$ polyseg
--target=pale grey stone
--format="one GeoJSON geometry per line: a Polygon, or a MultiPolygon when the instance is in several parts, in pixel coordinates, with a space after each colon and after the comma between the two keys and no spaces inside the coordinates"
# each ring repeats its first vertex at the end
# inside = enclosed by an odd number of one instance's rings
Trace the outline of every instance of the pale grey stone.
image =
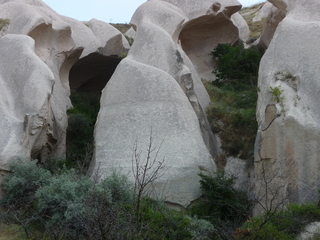
{"type": "Polygon", "coordinates": [[[318,12],[320,8],[320,2],[314,1],[300,0],[302,1],[287,1],[287,15],[278,26],[267,50],[260,63],[258,88],[260,88],[257,111],[257,116],[259,124],[260,138],[255,150],[256,154],[255,164],[256,186],[255,190],[257,195],[265,191],[261,166],[265,165],[268,171],[276,175],[270,185],[273,190],[281,188],[281,194],[276,198],[280,201],[286,197],[291,201],[300,203],[307,202],[318,202],[318,197],[320,166],[319,158],[320,150],[320,130],[319,91],[320,87],[319,82],[320,69],[318,67],[320,47],[318,40],[320,36],[320,18],[318,12]],[[270,86],[283,90],[283,98],[279,103],[275,103],[270,90],[270,86]],[[266,110],[270,104],[275,104],[280,114],[272,121],[270,117],[270,111],[266,110]],[[272,122],[267,129],[263,126],[265,122],[272,122]]]}
{"type": "Polygon", "coordinates": [[[201,119],[205,119],[203,110],[194,90],[194,80],[197,76],[197,72],[188,68],[192,68],[191,62],[178,44],[177,32],[181,27],[186,18],[185,14],[178,8],[168,3],[160,1],[148,1],[139,7],[132,18],[131,23],[136,31],[134,42],[126,58],[121,61],[112,77],[103,91],[101,101],[101,107],[95,129],[95,153],[90,169],[90,175],[104,178],[109,173],[114,170],[119,170],[128,175],[133,181],[132,163],[133,147],[137,141],[137,151],[142,150],[141,157],[143,163],[146,158],[146,147],[148,146],[151,132],[154,139],[154,146],[161,146],[158,157],[159,160],[164,159],[165,170],[164,175],[152,184],[155,196],[162,198],[167,202],[182,207],[186,207],[201,195],[198,173],[214,174],[215,165],[204,140],[203,135],[206,128],[201,126],[201,119]]]}

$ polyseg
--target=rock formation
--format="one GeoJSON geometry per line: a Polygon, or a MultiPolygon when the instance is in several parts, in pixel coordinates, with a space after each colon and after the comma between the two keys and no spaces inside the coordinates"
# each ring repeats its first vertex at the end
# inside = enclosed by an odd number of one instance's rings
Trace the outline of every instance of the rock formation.
{"type": "Polygon", "coordinates": [[[146,149],[149,143],[151,134],[153,138],[153,147],[160,147],[158,161],[164,160],[165,171],[163,176],[154,182],[154,190],[168,202],[185,207],[200,196],[199,181],[198,173],[202,171],[210,174],[214,172],[215,166],[212,158],[204,142],[200,124],[200,114],[205,121],[203,112],[193,88],[194,81],[187,64],[193,65],[178,44],[178,35],[186,16],[180,9],[168,3],[160,1],[148,1],[137,9],[132,19],[131,23],[136,31],[134,42],[127,56],[118,66],[103,92],[101,102],[101,107],[95,129],[95,153],[91,168],[92,175],[104,175],[119,169],[124,173],[129,173],[129,177],[133,180],[132,167],[133,146],[137,143],[137,150],[141,152],[141,165],[147,158],[146,149]]]}
{"type": "MultiPolygon", "coordinates": [[[[148,1],[135,12],[131,22],[135,32],[129,32],[134,38],[134,42],[127,57],[123,61],[130,47],[124,36],[110,24],[94,19],[88,22],[81,22],[58,14],[40,0],[0,0],[0,15],[6,24],[0,29],[0,73],[1,89],[0,110],[3,116],[0,124],[4,129],[6,138],[0,138],[0,169],[3,173],[9,170],[9,163],[16,158],[26,159],[35,158],[44,161],[51,157],[65,157],[65,143],[68,118],[66,112],[72,105],[69,98],[72,91],[82,91],[99,92],[104,88],[101,101],[101,108],[95,130],[95,151],[89,174],[102,177],[117,168],[132,177],[132,148],[136,142],[136,151],[144,150],[152,137],[154,146],[161,146],[157,158],[163,159],[166,170],[162,178],[154,182],[154,190],[171,203],[184,208],[200,196],[198,173],[213,174],[216,168],[213,160],[219,150],[218,141],[212,133],[204,112],[211,101],[202,83],[200,78],[211,78],[214,65],[213,58],[208,54],[219,43],[235,43],[239,40],[247,38],[249,33],[247,24],[237,12],[242,7],[237,0],[219,1],[204,0],[196,3],[181,0],[175,1],[148,1]]],[[[147,158],[144,151],[138,157],[142,161],[147,158]]]]}
{"type": "Polygon", "coordinates": [[[255,188],[256,194],[261,197],[266,197],[270,200],[275,197],[279,202],[286,198],[290,201],[299,202],[314,202],[318,201],[320,166],[319,158],[320,152],[320,136],[319,85],[320,70],[318,66],[320,48],[318,41],[320,34],[320,18],[318,13],[320,8],[320,2],[307,0],[291,1],[282,1],[272,1],[275,6],[282,6],[287,5],[287,14],[276,29],[274,36],[260,64],[259,79],[259,95],[257,113],[259,128],[256,140],[255,153],[255,173],[256,177],[255,188]],[[267,188],[278,191],[276,196],[269,191],[269,195],[265,196],[265,181],[271,181],[267,188]]]}
{"type": "Polygon", "coordinates": [[[258,21],[259,18],[265,18],[265,25],[264,25],[262,33],[256,44],[262,49],[267,49],[279,24],[283,19],[285,16],[287,12],[286,7],[286,3],[281,1],[271,0],[264,5],[254,19],[258,21]]]}
{"type": "MultiPolygon", "coordinates": [[[[120,58],[122,53],[128,51],[129,46],[123,35],[110,25],[94,19],[87,23],[88,26],[81,22],[59,15],[40,0],[0,0],[0,15],[7,23],[0,31],[0,85],[1,89],[0,108],[2,115],[0,122],[2,133],[0,140],[0,171],[7,171],[11,160],[18,158],[25,159],[36,158],[43,162],[49,157],[65,157],[65,142],[67,123],[67,109],[72,106],[69,98],[70,92],[69,73],[72,66],[76,63],[78,59],[82,60],[89,56],[112,56],[116,55],[120,58]]],[[[84,82],[92,79],[92,77],[73,79],[75,90],[82,85],[78,82],[84,82]]]]}
{"type": "Polygon", "coordinates": [[[233,44],[240,40],[246,40],[249,36],[249,29],[247,24],[238,12],[241,8],[241,4],[237,0],[219,1],[206,0],[199,2],[193,2],[185,0],[165,0],[165,1],[177,6],[187,15],[188,19],[183,25],[179,37],[182,47],[194,65],[200,77],[209,80],[213,79],[212,71],[215,66],[215,61],[209,53],[220,43],[228,43],[233,44]]]}

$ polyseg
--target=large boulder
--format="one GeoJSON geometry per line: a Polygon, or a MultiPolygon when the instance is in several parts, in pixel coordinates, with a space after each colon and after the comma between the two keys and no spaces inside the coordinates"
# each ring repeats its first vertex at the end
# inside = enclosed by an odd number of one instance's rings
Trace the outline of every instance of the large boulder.
{"type": "MultiPolygon", "coordinates": [[[[164,160],[165,172],[159,171],[161,177],[152,182],[154,194],[177,206],[186,207],[201,195],[199,183],[199,173],[213,174],[215,170],[215,165],[204,140],[206,122],[203,111],[194,90],[194,78],[188,66],[192,66],[191,62],[178,44],[178,35],[183,23],[187,18],[183,11],[171,4],[161,1],[148,1],[139,7],[134,14],[131,23],[136,32],[134,42],[127,56],[118,66],[114,74],[103,91],[101,102],[101,107],[95,129],[95,149],[94,158],[90,167],[90,175],[104,178],[112,171],[117,170],[127,174],[131,180],[135,180],[133,168],[137,163],[137,158],[141,161],[137,164],[141,167],[148,158],[148,152],[159,161],[164,160]],[[160,148],[158,153],[146,150],[152,137],[152,148],[160,148]],[[139,157],[133,154],[138,153],[139,157]]],[[[153,167],[147,174],[157,169],[153,167]]]]}
{"type": "Polygon", "coordinates": [[[267,50],[260,63],[259,80],[259,94],[257,112],[257,116],[259,127],[255,149],[255,174],[256,178],[255,187],[256,194],[262,198],[272,201],[274,207],[277,199],[279,204],[284,203],[285,199],[296,202],[317,202],[320,188],[319,176],[320,172],[320,113],[319,108],[320,100],[318,96],[320,85],[319,79],[320,71],[318,64],[320,60],[320,46],[318,42],[320,35],[320,1],[300,0],[298,1],[287,1],[287,15],[278,26],[267,50]],[[270,189],[273,191],[266,191],[266,187],[270,189]]]}

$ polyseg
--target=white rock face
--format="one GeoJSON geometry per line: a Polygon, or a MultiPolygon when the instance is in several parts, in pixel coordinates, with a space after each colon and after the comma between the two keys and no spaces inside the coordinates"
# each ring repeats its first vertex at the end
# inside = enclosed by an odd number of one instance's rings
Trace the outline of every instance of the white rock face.
{"type": "Polygon", "coordinates": [[[141,151],[141,160],[143,164],[146,159],[146,151],[152,130],[153,147],[161,147],[157,157],[158,161],[164,159],[165,170],[164,175],[153,183],[154,194],[175,205],[186,207],[194,200],[200,196],[199,181],[198,173],[203,172],[211,175],[215,170],[215,165],[203,138],[205,127],[200,125],[201,119],[204,115],[194,90],[194,78],[197,73],[188,67],[193,65],[178,44],[178,35],[183,23],[187,18],[182,10],[168,3],[160,1],[148,1],[139,7],[132,18],[131,23],[136,31],[134,42],[127,56],[118,66],[114,74],[103,91],[101,102],[101,107],[95,129],[95,148],[94,158],[90,170],[90,174],[104,177],[113,170],[119,170],[126,174],[133,180],[132,165],[133,147],[137,142],[137,150],[141,151]]]}
{"type": "Polygon", "coordinates": [[[261,21],[266,18],[267,18],[270,13],[273,6],[273,4],[269,2],[266,2],[255,15],[255,16],[252,20],[252,22],[257,22],[261,21]]]}
{"type": "Polygon", "coordinates": [[[1,133],[4,137],[0,138],[1,169],[7,170],[8,161],[12,158],[24,158],[32,155],[32,151],[36,151],[43,146],[38,146],[38,140],[41,139],[44,144],[49,144],[53,141],[53,145],[58,138],[53,131],[53,120],[55,116],[52,113],[50,107],[50,100],[55,82],[54,76],[50,68],[35,54],[35,44],[33,39],[27,36],[21,35],[12,35],[10,34],[0,38],[0,74],[0,80],[1,92],[0,105],[1,117],[0,124],[3,128],[1,133]],[[13,71],[8,71],[8,69],[13,69],[13,71]]]}
{"type": "Polygon", "coordinates": [[[259,21],[260,18],[266,18],[262,33],[260,37],[257,41],[257,45],[262,49],[267,49],[270,43],[279,24],[283,19],[286,16],[287,12],[286,7],[287,9],[286,3],[283,1],[275,0],[271,0],[264,5],[254,19],[254,20],[259,21]]]}
{"type": "Polygon", "coordinates": [[[320,115],[319,106],[320,102],[319,95],[320,84],[319,80],[320,72],[318,65],[320,58],[320,46],[318,42],[320,35],[320,17],[317,13],[320,9],[320,2],[305,0],[288,1],[287,15],[279,25],[271,42],[260,64],[259,79],[259,86],[261,90],[259,94],[257,113],[259,128],[255,149],[256,153],[255,160],[256,194],[261,196],[264,190],[264,176],[273,181],[269,185],[273,190],[277,189],[281,192],[276,198],[280,200],[286,197],[293,202],[318,202],[320,166],[319,156],[320,152],[320,115]],[[278,95],[278,99],[273,99],[270,87],[274,88],[273,93],[278,88],[282,94],[278,95]],[[264,167],[266,174],[262,173],[264,167]]]}
{"type": "Polygon", "coordinates": [[[89,27],[83,23],[60,15],[55,12],[40,0],[0,0],[0,14],[1,18],[10,20],[7,26],[0,31],[0,59],[1,103],[0,107],[1,115],[0,125],[3,133],[0,138],[0,170],[8,170],[8,162],[18,157],[24,159],[36,158],[44,161],[50,156],[64,158],[65,154],[65,139],[67,124],[66,110],[71,107],[70,98],[69,73],[72,66],[79,58],[83,58],[92,53],[97,53],[103,55],[119,55],[128,50],[129,46],[126,40],[120,32],[108,24],[94,19],[89,22],[89,27]]]}

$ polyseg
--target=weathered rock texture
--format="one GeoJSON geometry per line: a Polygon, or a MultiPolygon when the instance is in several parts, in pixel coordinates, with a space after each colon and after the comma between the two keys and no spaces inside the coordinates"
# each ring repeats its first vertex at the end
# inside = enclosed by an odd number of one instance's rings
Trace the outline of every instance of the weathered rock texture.
{"type": "Polygon", "coordinates": [[[259,94],[257,113],[259,128],[255,149],[256,153],[255,160],[256,194],[270,199],[274,197],[279,201],[287,197],[289,201],[300,202],[318,202],[319,179],[320,173],[320,115],[319,106],[320,102],[319,95],[320,84],[319,80],[320,70],[318,66],[320,47],[318,40],[320,36],[320,17],[318,13],[320,9],[320,2],[305,0],[286,1],[288,13],[277,28],[273,38],[260,64],[259,79],[259,86],[261,90],[259,94]],[[269,196],[265,196],[265,179],[272,181],[268,185],[273,191],[278,190],[277,197],[269,191],[269,196]],[[283,92],[279,97],[273,98],[270,87],[277,88],[283,92]]]}
{"type": "Polygon", "coordinates": [[[95,129],[95,154],[90,170],[93,176],[98,175],[104,177],[113,170],[120,170],[125,174],[129,173],[130,179],[134,179],[132,167],[133,148],[137,142],[137,150],[141,152],[141,164],[145,162],[147,155],[146,151],[152,133],[154,147],[161,147],[157,157],[159,161],[164,159],[165,170],[164,175],[153,183],[154,190],[158,197],[162,197],[168,202],[179,206],[186,207],[194,200],[200,196],[199,181],[198,173],[203,172],[211,175],[215,170],[215,165],[204,140],[210,138],[210,132],[200,103],[194,90],[194,80],[197,76],[190,60],[178,44],[178,37],[183,23],[188,19],[182,10],[171,4],[161,1],[148,1],[139,7],[132,18],[131,23],[136,31],[134,42],[127,56],[118,66],[114,74],[103,91],[101,102],[101,107],[95,129]]]}
{"type": "Polygon", "coordinates": [[[273,4],[269,2],[267,2],[258,10],[260,11],[256,12],[254,18],[253,17],[252,22],[256,22],[263,21],[263,19],[266,19],[270,13],[272,8],[273,8],[273,4]]]}
{"type": "Polygon", "coordinates": [[[182,47],[193,63],[201,78],[212,80],[213,76],[212,72],[214,68],[216,68],[215,62],[210,53],[219,43],[228,43],[232,44],[236,43],[239,39],[244,40],[249,37],[249,28],[245,21],[237,12],[241,9],[241,5],[237,0],[219,1],[212,1],[208,0],[195,2],[183,0],[166,0],[166,1],[175,5],[182,9],[189,19],[184,23],[179,37],[182,47]]]}
{"type": "Polygon", "coordinates": [[[46,160],[49,156],[60,157],[65,157],[65,139],[67,124],[67,109],[71,107],[70,98],[69,73],[72,66],[79,58],[83,59],[92,53],[104,56],[120,55],[128,50],[129,45],[121,33],[108,24],[94,19],[87,24],[62,16],[56,13],[40,0],[0,0],[0,15],[2,19],[8,19],[8,24],[1,30],[0,47],[0,109],[1,115],[0,124],[2,131],[0,142],[0,171],[7,171],[9,162],[17,158],[25,159],[36,158],[42,161],[46,160]]]}
{"type": "Polygon", "coordinates": [[[279,24],[283,19],[286,15],[287,12],[286,7],[286,3],[283,1],[275,0],[271,0],[265,4],[259,13],[256,17],[256,20],[263,17],[266,18],[262,33],[258,41],[257,40],[257,45],[262,49],[267,49],[270,43],[279,24]]]}

